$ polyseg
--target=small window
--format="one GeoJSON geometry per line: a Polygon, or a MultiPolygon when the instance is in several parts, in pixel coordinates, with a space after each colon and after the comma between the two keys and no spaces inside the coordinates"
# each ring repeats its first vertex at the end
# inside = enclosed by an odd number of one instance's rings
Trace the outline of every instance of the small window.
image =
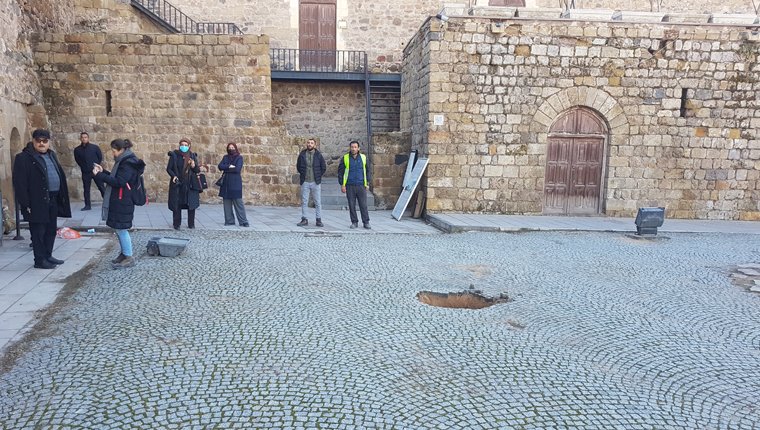
{"type": "Polygon", "coordinates": [[[525,0],[489,0],[489,6],[498,6],[519,7],[525,7],[525,0]]]}
{"type": "Polygon", "coordinates": [[[106,110],[106,114],[107,116],[111,116],[112,112],[112,95],[111,90],[106,90],[105,93],[106,110]]]}

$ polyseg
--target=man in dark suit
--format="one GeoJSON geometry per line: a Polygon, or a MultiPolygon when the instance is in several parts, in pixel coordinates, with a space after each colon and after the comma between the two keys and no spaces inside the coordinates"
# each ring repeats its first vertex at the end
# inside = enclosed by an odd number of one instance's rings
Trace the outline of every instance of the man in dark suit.
{"type": "Polygon", "coordinates": [[[91,204],[90,194],[91,184],[93,180],[100,193],[102,197],[105,191],[105,187],[103,183],[92,175],[93,167],[94,164],[101,164],[103,159],[102,152],[98,146],[89,142],[89,136],[87,132],[80,133],[80,145],[74,149],[74,158],[81,170],[84,190],[84,206],[81,210],[91,210],[91,204]]]}
{"type": "Polygon", "coordinates": [[[50,269],[65,262],[52,256],[57,227],[57,217],[71,217],[71,212],[66,178],[54,151],[50,150],[50,131],[37,128],[33,133],[33,139],[15,158],[13,169],[13,183],[16,199],[24,219],[29,222],[34,258],[34,268],[50,269]]]}

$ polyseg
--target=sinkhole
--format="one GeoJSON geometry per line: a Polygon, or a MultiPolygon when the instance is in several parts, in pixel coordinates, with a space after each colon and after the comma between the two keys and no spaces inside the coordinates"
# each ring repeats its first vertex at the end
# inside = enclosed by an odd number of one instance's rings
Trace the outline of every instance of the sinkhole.
{"type": "Polygon", "coordinates": [[[437,307],[465,309],[482,309],[497,304],[509,302],[511,299],[507,295],[503,293],[495,297],[488,297],[483,295],[477,291],[468,291],[448,293],[442,293],[427,291],[422,291],[417,294],[417,299],[424,304],[437,307]]]}

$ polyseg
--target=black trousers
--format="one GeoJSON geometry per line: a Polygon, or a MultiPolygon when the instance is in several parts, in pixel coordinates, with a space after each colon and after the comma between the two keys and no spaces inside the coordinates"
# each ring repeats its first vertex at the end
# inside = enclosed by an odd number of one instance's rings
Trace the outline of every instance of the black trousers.
{"type": "Polygon", "coordinates": [[[358,201],[361,217],[363,224],[369,223],[369,218],[367,206],[367,199],[366,188],[362,185],[354,185],[348,184],[346,187],[346,193],[348,204],[350,217],[352,224],[358,223],[356,212],[356,202],[358,201]]]}
{"type": "MultiPolygon", "coordinates": [[[[179,228],[181,224],[182,214],[182,210],[178,209],[173,211],[173,228],[179,228]]],[[[194,219],[195,221],[195,209],[187,209],[188,215],[188,228],[194,228],[195,226],[194,219]]]]}
{"type": "Polygon", "coordinates": [[[52,253],[56,236],[58,207],[57,200],[57,192],[49,194],[48,216],[50,221],[43,223],[30,222],[29,227],[30,231],[35,264],[40,264],[48,258],[52,256],[52,253]]]}
{"type": "Polygon", "coordinates": [[[105,188],[104,184],[100,181],[94,178],[91,174],[87,174],[83,172],[82,177],[83,182],[84,198],[85,206],[91,206],[91,199],[90,195],[91,185],[91,181],[94,181],[102,197],[103,197],[105,192],[105,188]]]}

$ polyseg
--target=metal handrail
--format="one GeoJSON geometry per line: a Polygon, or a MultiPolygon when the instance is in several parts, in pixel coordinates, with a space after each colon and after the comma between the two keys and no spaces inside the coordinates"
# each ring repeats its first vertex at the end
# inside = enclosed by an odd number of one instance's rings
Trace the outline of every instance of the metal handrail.
{"type": "Polygon", "coordinates": [[[365,51],[320,50],[288,49],[284,48],[274,48],[270,50],[270,66],[272,71],[317,72],[340,73],[365,73],[367,66],[367,57],[365,51]]]}
{"type": "Polygon", "coordinates": [[[197,22],[166,0],[131,0],[131,4],[148,13],[179,33],[200,34],[244,34],[235,23],[213,22],[197,22]]]}

